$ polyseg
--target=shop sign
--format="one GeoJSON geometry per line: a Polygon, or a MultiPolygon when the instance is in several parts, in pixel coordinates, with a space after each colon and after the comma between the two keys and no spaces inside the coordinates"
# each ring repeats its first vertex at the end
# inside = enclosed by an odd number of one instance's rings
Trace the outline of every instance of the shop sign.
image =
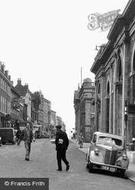
{"type": "Polygon", "coordinates": [[[116,10],[108,12],[103,14],[95,13],[89,15],[88,18],[89,22],[88,25],[88,29],[92,31],[93,31],[99,28],[102,30],[100,31],[104,31],[108,29],[113,23],[115,19],[118,15],[120,11],[120,9],[118,10],[116,10]]]}

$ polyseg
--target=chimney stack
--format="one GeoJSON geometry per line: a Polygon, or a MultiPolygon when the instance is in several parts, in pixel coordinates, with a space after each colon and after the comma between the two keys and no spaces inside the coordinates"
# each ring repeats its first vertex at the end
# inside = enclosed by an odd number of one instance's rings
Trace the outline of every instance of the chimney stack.
{"type": "Polygon", "coordinates": [[[17,85],[21,85],[21,80],[22,79],[18,78],[17,83],[17,85]]]}

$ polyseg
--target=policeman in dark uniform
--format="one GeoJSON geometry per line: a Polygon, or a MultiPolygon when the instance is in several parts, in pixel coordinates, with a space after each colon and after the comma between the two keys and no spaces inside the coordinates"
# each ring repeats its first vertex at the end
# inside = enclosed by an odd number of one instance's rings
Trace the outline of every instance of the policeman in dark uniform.
{"type": "Polygon", "coordinates": [[[57,129],[56,134],[55,145],[56,143],[57,158],[58,167],[57,171],[62,171],[62,165],[61,161],[63,160],[64,164],[65,162],[66,167],[66,171],[68,171],[70,166],[69,163],[66,158],[66,151],[68,147],[69,143],[69,140],[67,136],[66,132],[62,131],[61,128],[62,126],[61,125],[57,125],[56,128],[57,129]]]}

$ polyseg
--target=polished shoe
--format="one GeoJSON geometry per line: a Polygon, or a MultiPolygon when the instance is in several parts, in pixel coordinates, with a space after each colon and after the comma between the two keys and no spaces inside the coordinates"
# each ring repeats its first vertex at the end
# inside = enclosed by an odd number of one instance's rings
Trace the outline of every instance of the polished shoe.
{"type": "Polygon", "coordinates": [[[29,158],[25,158],[26,161],[29,161],[29,158]]]}
{"type": "Polygon", "coordinates": [[[68,171],[70,167],[69,163],[66,167],[66,171],[68,171]]]}
{"type": "Polygon", "coordinates": [[[62,169],[57,169],[57,171],[62,171],[62,169]]]}

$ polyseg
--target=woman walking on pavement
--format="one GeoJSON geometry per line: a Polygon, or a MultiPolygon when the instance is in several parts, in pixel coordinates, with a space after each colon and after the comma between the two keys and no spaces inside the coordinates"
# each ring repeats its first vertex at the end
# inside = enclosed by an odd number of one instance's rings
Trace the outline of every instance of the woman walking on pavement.
{"type": "Polygon", "coordinates": [[[29,161],[30,159],[31,145],[33,139],[32,124],[31,123],[27,123],[26,126],[26,128],[24,130],[24,143],[26,151],[25,158],[26,161],[29,161]]]}

